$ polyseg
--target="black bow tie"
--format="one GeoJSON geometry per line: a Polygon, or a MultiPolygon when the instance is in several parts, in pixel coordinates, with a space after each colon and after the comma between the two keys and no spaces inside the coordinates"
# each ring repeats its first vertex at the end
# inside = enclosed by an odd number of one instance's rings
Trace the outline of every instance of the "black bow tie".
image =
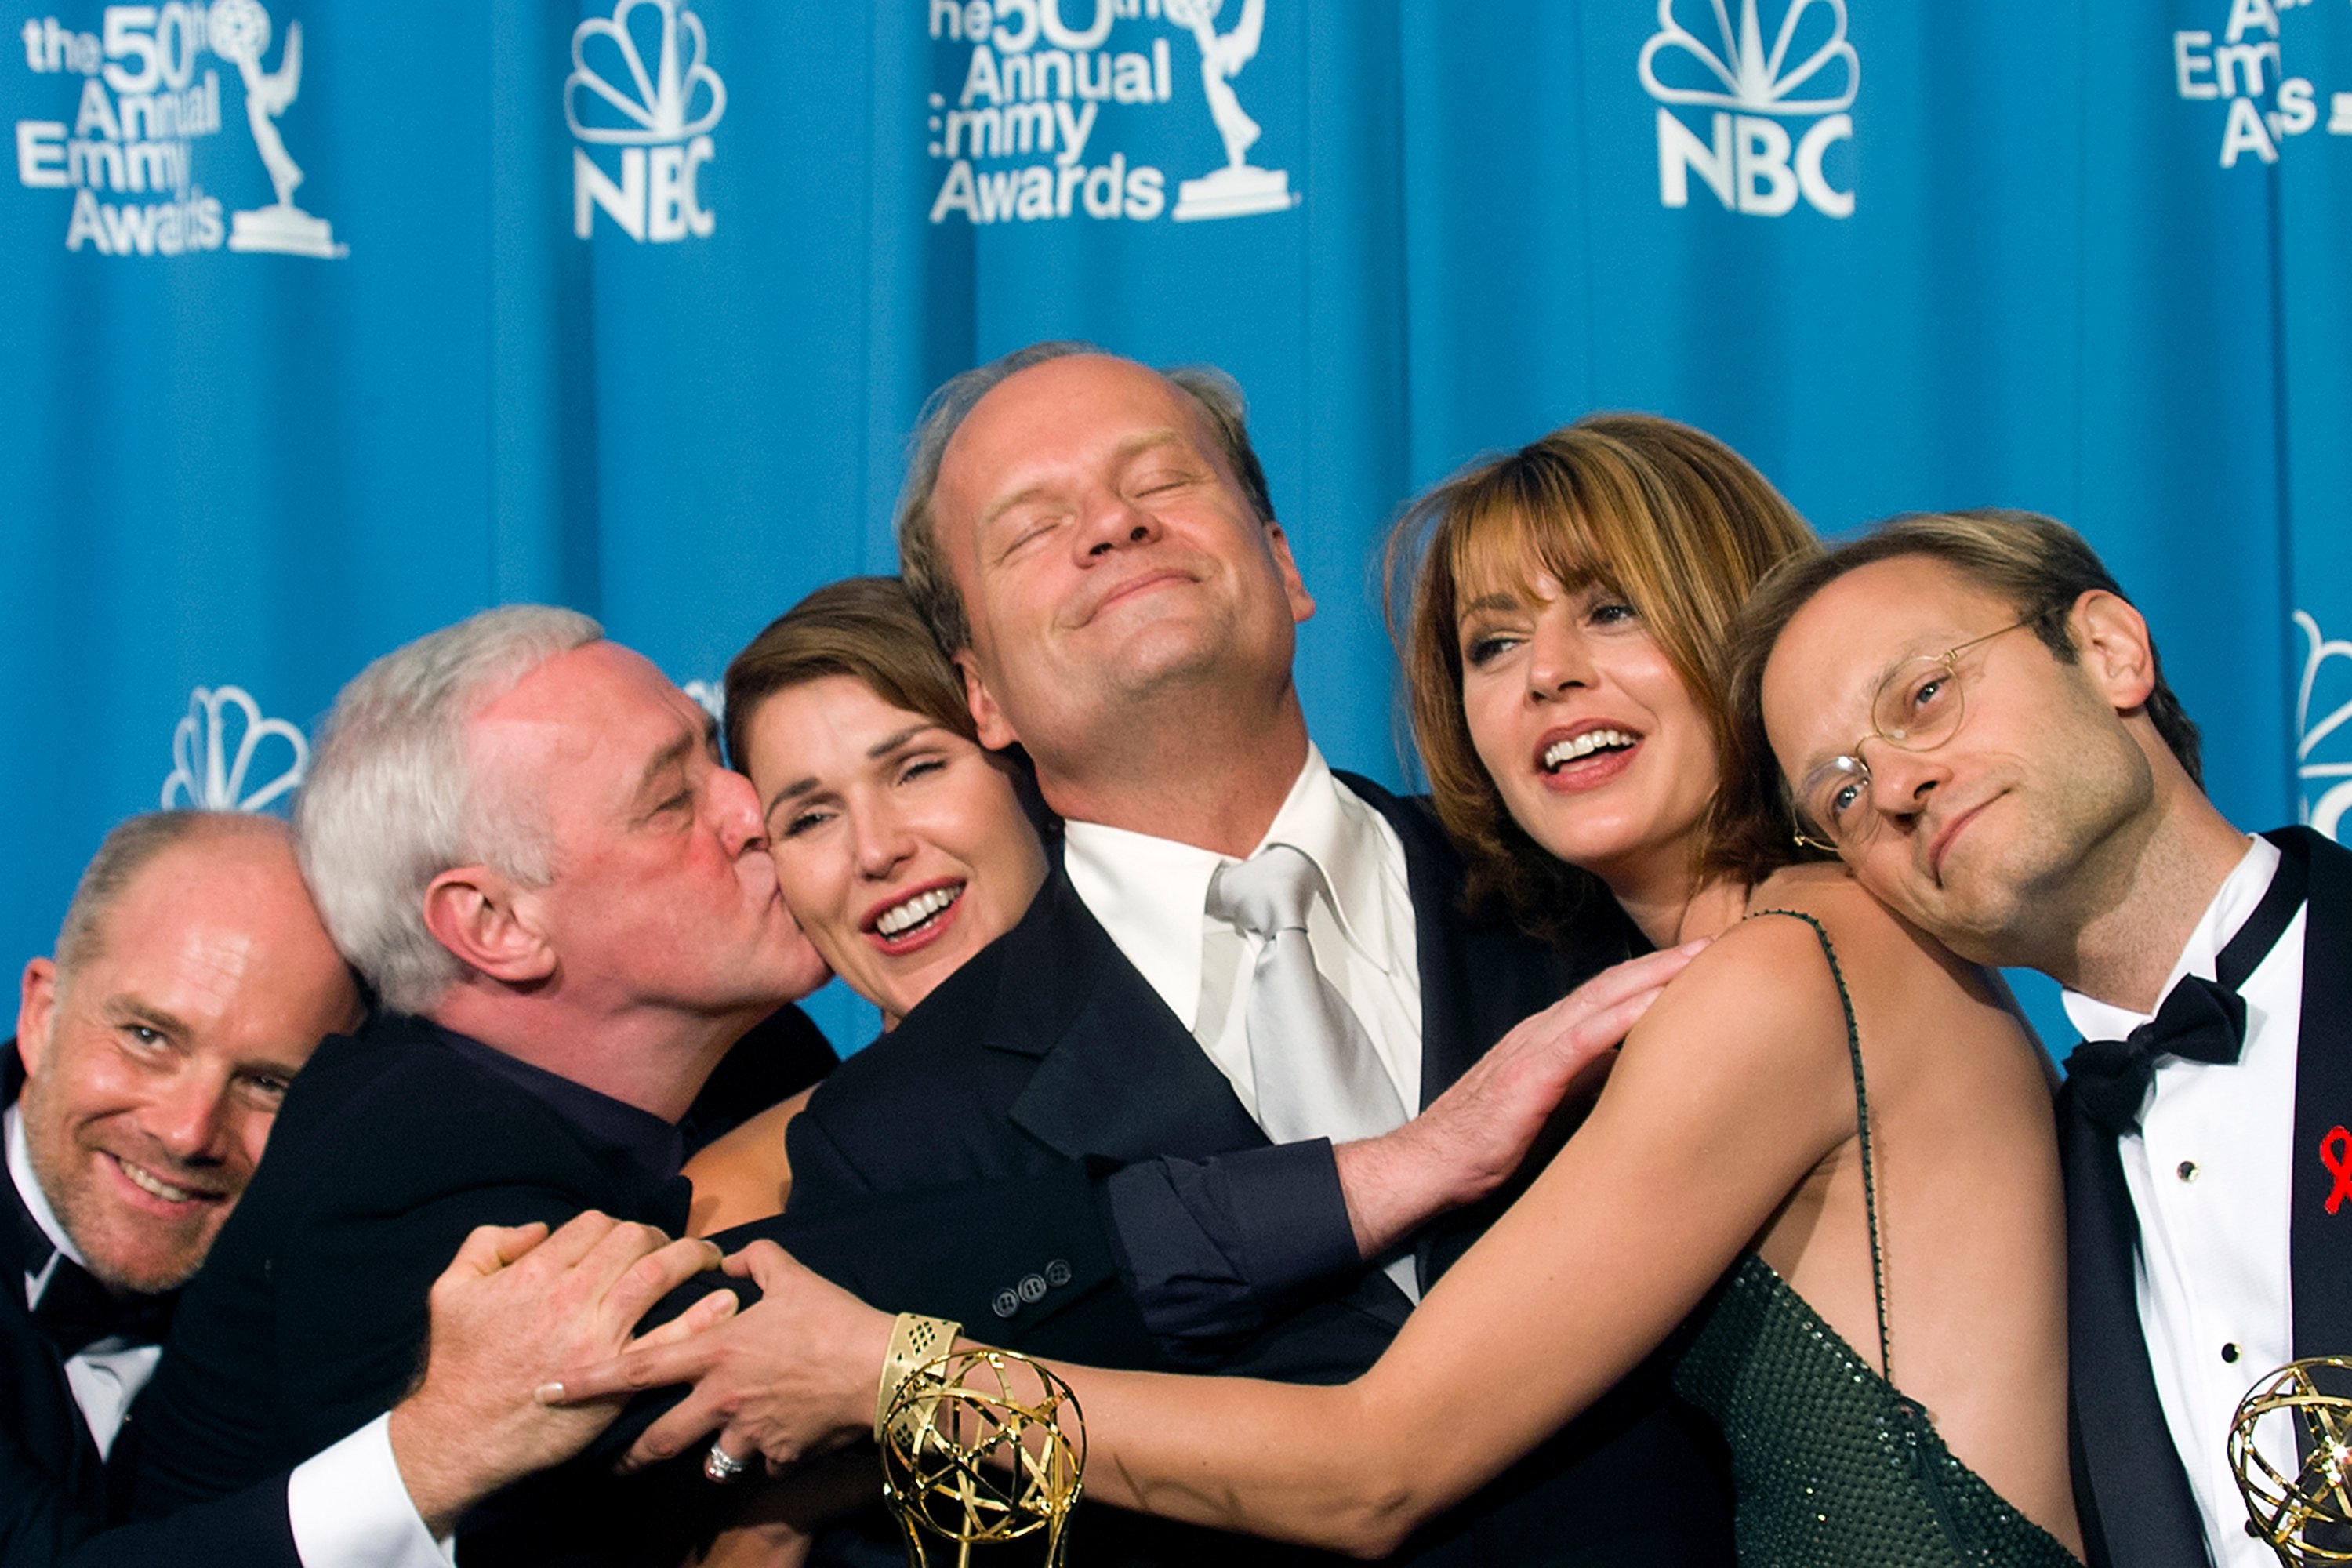
{"type": "Polygon", "coordinates": [[[176,1293],[115,1295],[69,1258],[56,1255],[49,1279],[32,1314],[36,1325],[63,1358],[69,1358],[99,1341],[119,1338],[131,1344],[160,1342],[168,1330],[176,1293]]]}
{"type": "Polygon", "coordinates": [[[2136,1028],[2123,1040],[2085,1041],[2071,1053],[2065,1066],[2076,1105],[2094,1121],[2119,1136],[2135,1129],[2159,1057],[2168,1056],[2215,1064],[2234,1063],[2242,1051],[2246,1011],[2244,1001],[2233,989],[2191,974],[2177,984],[2150,1021],[2136,1028]]]}
{"type": "MultiPolygon", "coordinates": [[[[37,1277],[48,1269],[47,1282],[31,1315],[37,1328],[62,1359],[69,1358],[89,1345],[113,1337],[133,1343],[158,1343],[167,1331],[176,1294],[115,1296],[71,1258],[58,1251],[33,1218],[13,1183],[0,1174],[0,1207],[13,1211],[16,1247],[0,1247],[0,1258],[13,1251],[24,1275],[37,1277]]],[[[0,1280],[0,1289],[23,1289],[21,1277],[0,1280]]]]}
{"type": "Polygon", "coordinates": [[[2287,852],[2253,912],[2216,957],[2216,979],[2185,975],[2164,998],[2155,1016],[2121,1040],[2085,1041],[2070,1053],[2065,1065],[2074,1103],[2087,1119],[2118,1136],[2134,1131],[2159,1058],[2168,1056],[2215,1064],[2234,1064],[2242,1050],[2246,1009],[2238,989],[2269,954],[2305,899],[2309,868],[2300,855],[2287,852]]]}

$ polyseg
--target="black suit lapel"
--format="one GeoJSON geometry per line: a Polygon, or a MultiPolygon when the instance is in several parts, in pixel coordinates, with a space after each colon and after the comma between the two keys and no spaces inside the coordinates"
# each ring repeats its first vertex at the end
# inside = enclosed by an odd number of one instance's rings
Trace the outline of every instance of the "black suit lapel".
{"type": "Polygon", "coordinates": [[[1424,1110],[1465,1072],[1484,1047],[1472,1019],[1475,996],[1465,929],[1457,908],[1463,894],[1463,878],[1460,858],[1420,804],[1400,800],[1370,781],[1352,774],[1341,774],[1346,785],[1381,815],[1397,833],[1404,849],[1409,892],[1415,914],[1415,943],[1421,996],[1422,1071],[1417,1109],[1424,1110]]]}
{"type": "Polygon", "coordinates": [[[1002,976],[984,1041],[987,1047],[1037,1058],[1035,1071],[1007,1111],[1013,1123],[1067,1158],[1098,1156],[1124,1162],[1170,1155],[1198,1157],[1263,1145],[1266,1141],[1214,1065],[1091,914],[1056,865],[1024,920],[1005,938],[1002,976]]]}
{"type": "MultiPolygon", "coordinates": [[[[0,1166],[0,1198],[13,1212],[0,1215],[0,1412],[23,1459],[54,1479],[81,1515],[93,1521],[105,1516],[105,1468],[53,1345],[35,1324],[23,1295],[30,1231],[37,1231],[5,1166],[0,1166]]],[[[0,1047],[0,1109],[16,1104],[26,1076],[12,1038],[0,1047]]],[[[7,1468],[0,1465],[0,1491],[7,1490],[7,1468]]]]}
{"type": "MultiPolygon", "coordinates": [[[[36,1261],[26,1255],[33,1241],[32,1222],[11,1177],[0,1166],[0,1201],[5,1202],[7,1213],[0,1213],[0,1287],[5,1287],[17,1305],[22,1306],[22,1277],[36,1261]]],[[[0,1111],[15,1105],[21,1092],[26,1075],[12,1037],[0,1050],[0,1111]]],[[[45,1237],[40,1243],[44,1255],[48,1248],[45,1237]]]]}
{"type": "Polygon", "coordinates": [[[1404,847],[1410,896],[1415,911],[1415,941],[1422,998],[1423,1066],[1419,1107],[1424,1109],[1449,1087],[1511,1026],[1559,998],[1598,970],[1647,950],[1649,945],[1596,882],[1591,889],[1591,918],[1578,922],[1574,951],[1560,952],[1504,922],[1473,920],[1463,911],[1465,876],[1462,860],[1423,798],[1400,799],[1368,779],[1342,772],[1340,781],[1387,820],[1404,847]]]}
{"type": "Polygon", "coordinates": [[[2113,1136],[2073,1107],[2071,1086],[2062,1087],[2057,1109],[2067,1210],[2070,1401],[2078,1483],[2093,1502],[2084,1511],[2086,1531],[2103,1535],[2106,1555],[2114,1563],[2155,1568],[2207,1568],[2201,1517],[2163,1414],[2138,1314],[2135,1268],[2137,1225],[2113,1136]]]}
{"type": "MultiPolygon", "coordinates": [[[[2074,1109],[2070,1089],[2062,1088],[2058,1107],[2068,1207],[2070,1380],[2079,1488],[2091,1496],[2084,1521],[2114,1563],[2201,1566],[2206,1561],[2193,1495],[2162,1413],[2137,1309],[2136,1275],[2137,1222],[2123,1179],[2115,1139],[2074,1109]]],[[[2336,1216],[2326,1212],[2335,1179],[2320,1152],[2332,1129],[2352,1120],[2352,972],[2325,955],[2352,952],[2352,855],[2300,828],[2267,835],[2286,855],[2308,857],[2311,873],[2294,1116],[2291,1239],[2295,1354],[2352,1354],[2352,1205],[2340,1200],[2336,1216]]]]}
{"type": "MultiPolygon", "coordinates": [[[[1575,927],[1576,951],[1565,953],[1503,921],[1473,920],[1464,912],[1464,864],[1424,798],[1400,799],[1370,780],[1340,773],[1341,782],[1387,820],[1403,846],[1414,921],[1422,1015],[1422,1110],[1444,1092],[1510,1027],[1563,995],[1599,969],[1645,950],[1648,945],[1596,882],[1591,889],[1592,914],[1575,927]]],[[[1424,1289],[1475,1240],[1504,1205],[1497,1198],[1425,1226],[1414,1243],[1418,1274],[1424,1289]]]]}
{"type": "Polygon", "coordinates": [[[2294,1107],[2290,1236],[2294,1353],[2298,1356],[2352,1355],[2352,1149],[2332,1133],[2352,1122],[2352,853],[2302,827],[2268,835],[2285,853],[2307,855],[2310,868],[2294,1107]]]}

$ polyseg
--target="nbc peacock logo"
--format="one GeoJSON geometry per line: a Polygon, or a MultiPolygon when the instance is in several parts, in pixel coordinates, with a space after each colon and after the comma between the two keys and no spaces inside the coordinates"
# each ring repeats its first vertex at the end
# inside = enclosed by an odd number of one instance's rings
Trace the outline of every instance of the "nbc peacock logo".
{"type": "Polygon", "coordinates": [[[726,111],[725,83],[709,62],[709,38],[701,17],[678,0],[618,0],[610,16],[590,17],[574,29],[564,93],[565,116],[574,139],[574,234],[589,239],[598,208],[635,242],[669,243],[712,235],[717,216],[699,198],[698,174],[716,154],[711,132],[726,111]],[[617,148],[617,177],[590,148],[617,148]]]}
{"type": "Polygon", "coordinates": [[[1825,165],[1834,145],[1853,141],[1852,106],[1859,88],[1859,57],[1848,38],[1845,0],[1788,0],[1769,32],[1763,26],[1758,0],[1739,0],[1736,24],[1727,0],[1657,0],[1658,31],[1643,45],[1636,67],[1641,84],[1655,102],[1661,204],[1675,209],[1689,205],[1689,176],[1695,173],[1725,209],[1769,218],[1790,214],[1800,202],[1831,218],[1845,218],[1854,210],[1854,192],[1833,183],[1825,165]],[[1677,110],[1706,112],[1701,131],[1677,110]]]}
{"type": "Polygon", "coordinates": [[[192,690],[188,713],[176,722],[172,745],[173,767],[163,782],[160,798],[161,808],[257,812],[270,807],[299,787],[308,771],[309,745],[299,729],[283,719],[265,718],[257,701],[240,686],[226,685],[215,688],[197,687],[192,690]],[[282,762],[278,772],[263,776],[255,769],[257,762],[264,767],[282,762]],[[265,757],[265,744],[278,742],[265,757]]]}
{"type": "Polygon", "coordinates": [[[2305,640],[2305,660],[2297,689],[2296,715],[2297,773],[2302,789],[2304,819],[2316,831],[2342,842],[2346,815],[2352,810],[2352,641],[2326,638],[2315,616],[2299,609],[2293,612],[2293,621],[2305,640]]]}

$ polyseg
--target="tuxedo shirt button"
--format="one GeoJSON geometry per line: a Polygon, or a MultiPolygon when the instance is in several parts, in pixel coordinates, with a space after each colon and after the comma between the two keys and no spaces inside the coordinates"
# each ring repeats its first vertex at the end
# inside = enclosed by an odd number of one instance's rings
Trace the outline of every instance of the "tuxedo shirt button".
{"type": "Polygon", "coordinates": [[[1017,1313],[1021,1305],[1021,1298],[1014,1290],[1009,1289],[998,1291],[991,1303],[993,1313],[1002,1319],[1010,1319],[1017,1313]]]}
{"type": "Polygon", "coordinates": [[[2239,1359],[2239,1348],[2234,1342],[2223,1343],[2221,1352],[2223,1363],[2233,1363],[2239,1359]]]}
{"type": "Polygon", "coordinates": [[[2195,1182],[2200,1173],[2200,1169],[2194,1161],[2183,1160],[2176,1166],[2176,1173],[2179,1181],[2186,1183],[2195,1182]]]}

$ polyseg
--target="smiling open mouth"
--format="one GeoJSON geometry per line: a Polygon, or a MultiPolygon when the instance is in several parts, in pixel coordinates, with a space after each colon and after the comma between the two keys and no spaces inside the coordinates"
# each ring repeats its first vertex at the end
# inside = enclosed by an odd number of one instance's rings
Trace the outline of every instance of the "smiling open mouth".
{"type": "Polygon", "coordinates": [[[1615,729],[1597,729],[1555,742],[1543,752],[1542,764],[1545,771],[1555,773],[1570,763],[1596,754],[1623,752],[1637,744],[1638,737],[1615,729]]]}
{"type": "Polygon", "coordinates": [[[146,1169],[110,1153],[109,1157],[132,1184],[163,1201],[178,1204],[214,1200],[218,1194],[205,1191],[183,1188],[168,1183],[146,1169]]]}
{"type": "Polygon", "coordinates": [[[940,920],[962,894],[966,884],[959,882],[950,886],[935,888],[918,894],[883,911],[875,921],[875,931],[886,940],[895,942],[927,928],[940,920]]]}

